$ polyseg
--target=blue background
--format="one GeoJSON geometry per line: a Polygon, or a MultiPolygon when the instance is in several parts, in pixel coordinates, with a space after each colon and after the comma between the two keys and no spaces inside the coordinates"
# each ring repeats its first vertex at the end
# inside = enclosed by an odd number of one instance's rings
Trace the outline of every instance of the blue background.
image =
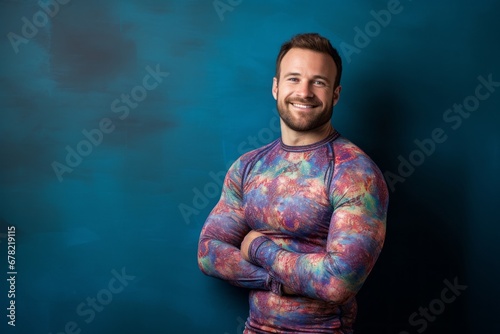
{"type": "Polygon", "coordinates": [[[415,140],[430,138],[433,130],[440,127],[446,136],[391,192],[387,242],[375,269],[359,294],[357,333],[417,333],[425,325],[409,323],[410,314],[431,306],[440,313],[426,323],[425,333],[492,333],[500,329],[498,310],[498,196],[500,161],[499,107],[500,89],[491,92],[459,126],[443,118],[448,109],[474,95],[480,76],[500,82],[499,3],[495,1],[401,1],[395,14],[381,26],[370,11],[388,10],[388,1],[223,1],[227,6],[218,12],[212,0],[186,1],[129,0],[123,1],[73,0],[61,5],[46,23],[40,15],[38,31],[21,43],[11,43],[12,33],[22,38],[23,17],[31,23],[41,7],[36,1],[0,1],[1,62],[0,83],[0,171],[1,323],[2,333],[61,333],[68,324],[86,333],[240,333],[248,311],[246,292],[200,273],[196,263],[197,241],[203,222],[219,197],[222,174],[240,154],[277,138],[275,103],[270,92],[275,60],[280,44],[296,33],[316,31],[329,38],[341,51],[344,62],[343,91],[333,117],[334,127],[370,154],[382,171],[397,174],[401,158],[417,157],[415,140]],[[16,226],[16,327],[7,326],[7,226],[16,226]],[[87,150],[82,159],[58,178],[53,162],[67,165],[67,146],[74,150],[86,138],[81,131],[96,129],[103,119],[109,119],[111,130],[87,150]],[[159,82],[126,116],[111,105],[124,94],[139,93],[149,67],[166,73],[159,82]],[[76,311],[79,305],[96,296],[107,302],[91,320],[76,311]],[[446,286],[445,280],[468,286],[453,302],[446,304],[437,302],[446,286]],[[120,287],[114,277],[123,270],[129,277],[119,293],[110,292],[110,282],[120,287]],[[366,28],[371,36],[359,37],[366,28]]]}

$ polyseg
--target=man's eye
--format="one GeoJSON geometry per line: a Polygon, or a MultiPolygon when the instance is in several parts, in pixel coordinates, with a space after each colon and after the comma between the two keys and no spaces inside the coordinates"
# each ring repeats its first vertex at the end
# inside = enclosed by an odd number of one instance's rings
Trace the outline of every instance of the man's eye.
{"type": "Polygon", "coordinates": [[[322,81],[315,81],[314,84],[320,86],[325,86],[325,83],[322,81]]]}
{"type": "Polygon", "coordinates": [[[300,80],[297,78],[292,78],[294,77],[290,78],[287,80],[293,82],[297,82],[300,80]]]}

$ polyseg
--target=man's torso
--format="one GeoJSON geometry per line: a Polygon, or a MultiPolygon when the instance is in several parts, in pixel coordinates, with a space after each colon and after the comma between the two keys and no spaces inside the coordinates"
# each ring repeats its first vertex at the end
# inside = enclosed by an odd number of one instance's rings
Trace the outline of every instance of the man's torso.
{"type": "MultiPolygon", "coordinates": [[[[299,253],[325,253],[331,217],[334,209],[331,194],[331,180],[335,167],[333,142],[337,136],[331,136],[329,141],[298,150],[288,151],[277,141],[271,144],[250,162],[243,177],[243,204],[246,221],[250,228],[264,233],[283,249],[299,253]]],[[[319,333],[332,333],[332,328],[349,328],[356,314],[356,303],[354,298],[344,305],[335,305],[329,302],[298,296],[279,296],[269,291],[253,290],[250,294],[250,316],[246,326],[258,333],[257,329],[269,331],[287,331],[319,333]]]]}

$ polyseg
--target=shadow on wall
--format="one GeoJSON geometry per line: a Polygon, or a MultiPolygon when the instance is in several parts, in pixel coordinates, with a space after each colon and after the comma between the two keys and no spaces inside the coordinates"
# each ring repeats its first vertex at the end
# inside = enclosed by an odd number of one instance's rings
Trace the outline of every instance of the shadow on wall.
{"type": "MultiPolygon", "coordinates": [[[[399,183],[390,194],[386,242],[377,264],[358,295],[359,306],[356,333],[395,333],[399,334],[420,333],[468,333],[468,320],[466,312],[466,269],[463,264],[464,257],[466,200],[455,180],[464,180],[465,170],[445,157],[436,155],[430,158],[403,183],[399,183]],[[453,172],[440,167],[454,165],[453,172]]],[[[361,117],[363,130],[359,139],[353,138],[372,158],[383,172],[389,169],[394,170],[397,156],[414,148],[414,143],[405,136],[405,116],[411,103],[403,99],[399,93],[397,77],[375,82],[361,82],[360,96],[364,96],[353,108],[361,117]]],[[[380,73],[370,78],[381,78],[380,73]]],[[[428,134],[427,126],[421,133],[428,134]]]]}

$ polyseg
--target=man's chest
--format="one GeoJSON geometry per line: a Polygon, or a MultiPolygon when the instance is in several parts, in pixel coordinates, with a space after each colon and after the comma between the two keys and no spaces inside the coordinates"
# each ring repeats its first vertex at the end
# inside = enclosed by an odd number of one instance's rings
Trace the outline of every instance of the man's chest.
{"type": "Polygon", "coordinates": [[[276,232],[295,237],[310,239],[326,239],[333,210],[328,194],[326,175],[328,171],[328,165],[318,164],[303,160],[294,161],[280,160],[274,162],[271,167],[258,163],[248,175],[244,183],[244,208],[246,221],[252,229],[276,232]]]}

